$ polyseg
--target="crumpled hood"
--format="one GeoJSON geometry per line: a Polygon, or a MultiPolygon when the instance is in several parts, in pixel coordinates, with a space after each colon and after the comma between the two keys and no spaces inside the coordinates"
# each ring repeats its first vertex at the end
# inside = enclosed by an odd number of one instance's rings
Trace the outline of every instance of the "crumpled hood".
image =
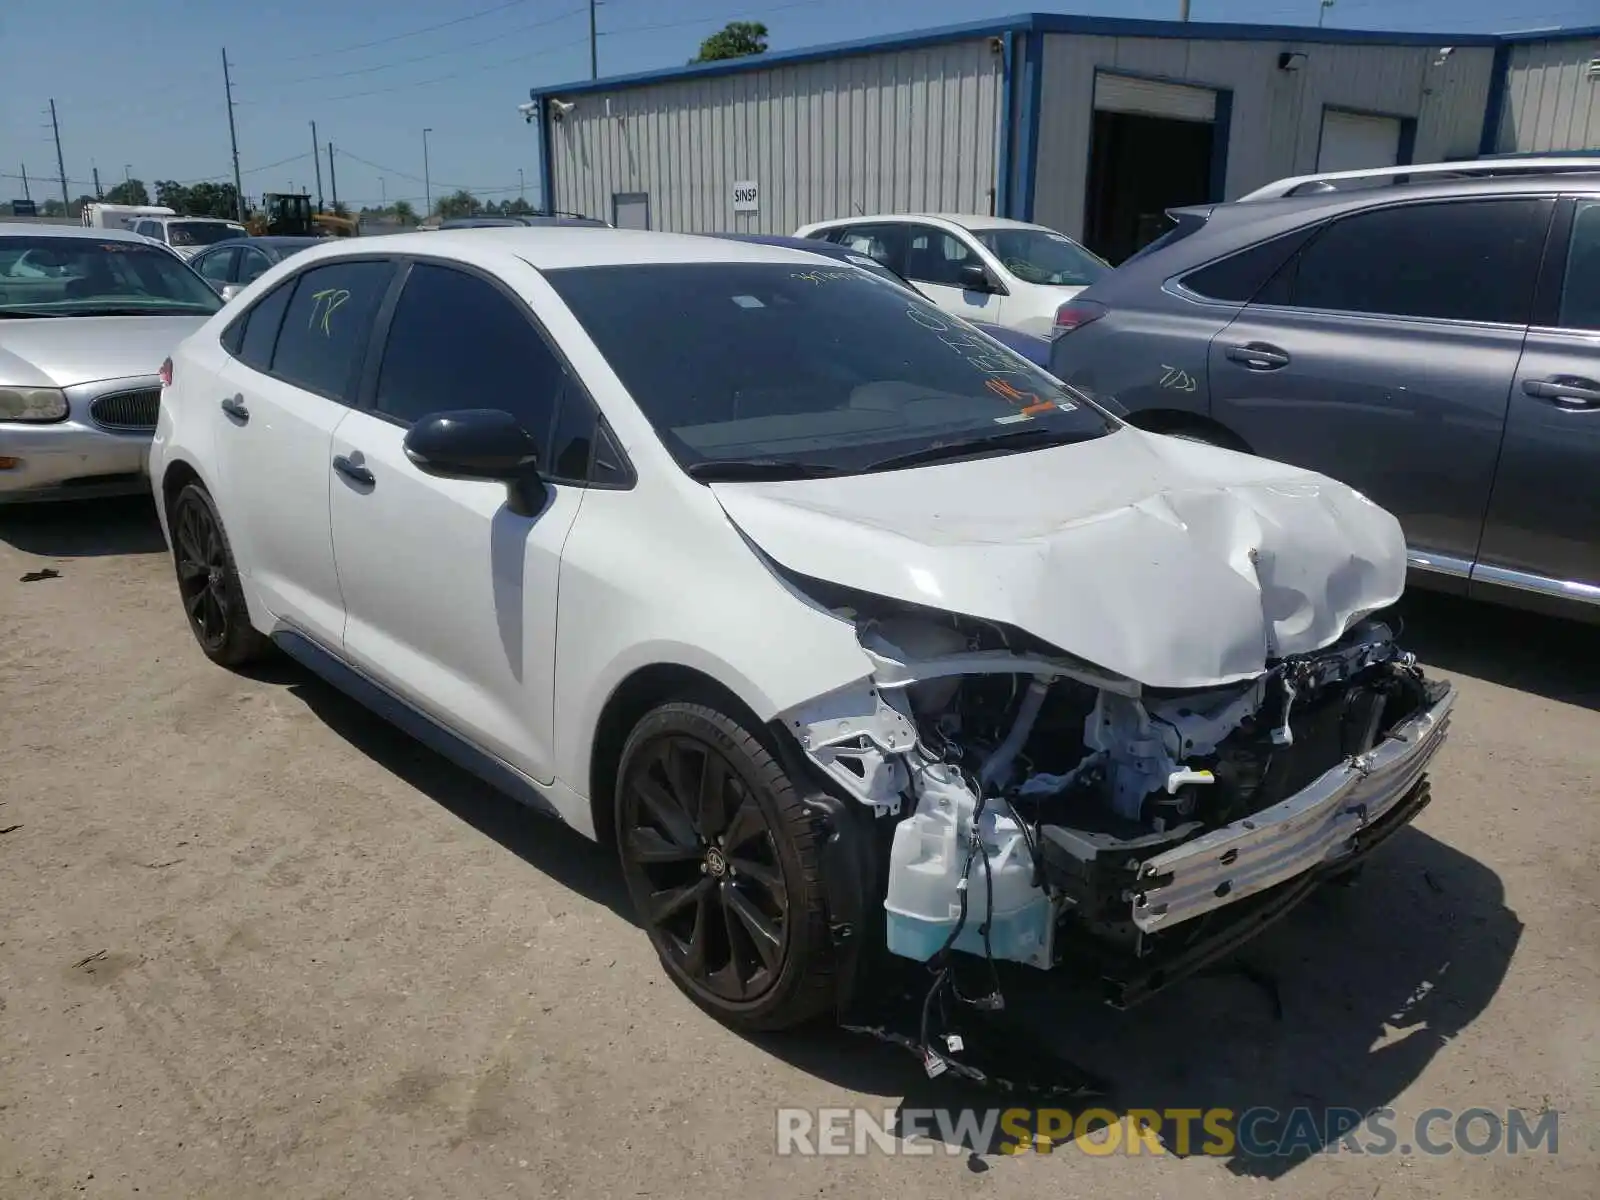
{"type": "Polygon", "coordinates": [[[1254,677],[1270,657],[1311,651],[1333,642],[1357,619],[1398,599],[1405,585],[1406,549],[1398,521],[1355,491],[1320,475],[1264,459],[1124,428],[1102,439],[1040,451],[835,479],[710,485],[729,518],[768,556],[791,570],[875,594],[1010,624],[1080,658],[1150,687],[1200,688],[1254,677]]]}
{"type": "Polygon", "coordinates": [[[205,314],[161,316],[94,316],[0,320],[0,385],[65,387],[102,380],[156,375],[164,359],[185,339],[209,319],[205,314]]]}

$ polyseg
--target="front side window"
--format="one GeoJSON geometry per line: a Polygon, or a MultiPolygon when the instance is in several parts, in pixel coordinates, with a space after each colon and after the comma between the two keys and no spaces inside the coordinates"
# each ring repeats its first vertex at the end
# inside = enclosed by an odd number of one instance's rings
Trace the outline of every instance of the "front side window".
{"type": "Polygon", "coordinates": [[[1600,330],[1600,201],[1579,200],[1575,209],[1560,302],[1558,324],[1564,328],[1600,330]]]}
{"type": "Polygon", "coordinates": [[[341,402],[348,402],[371,337],[373,323],[394,272],[391,261],[334,261],[299,275],[279,332],[271,363],[271,373],[284,381],[341,402]]]}
{"type": "Polygon", "coordinates": [[[1518,324],[1527,324],[1553,201],[1541,199],[1487,199],[1398,206],[1366,211],[1331,222],[1293,258],[1258,298],[1258,302],[1286,303],[1295,307],[1378,315],[1518,324]]]}
{"type": "Polygon", "coordinates": [[[924,226],[910,228],[906,258],[905,276],[913,281],[961,288],[965,287],[961,274],[963,267],[972,264],[981,265],[981,261],[973,250],[959,237],[944,231],[924,226]]]}
{"type": "Polygon", "coordinates": [[[1110,416],[1024,359],[914,294],[851,267],[831,271],[778,263],[702,263],[585,267],[546,271],[546,277],[589,334],[678,463],[703,479],[723,468],[802,474],[891,469],[890,460],[951,450],[949,458],[1095,438],[1117,427],[1110,416]]]}
{"type": "Polygon", "coordinates": [[[593,423],[566,438],[582,437],[581,454],[567,445],[552,447],[552,428],[566,381],[566,367],[534,326],[525,307],[485,279],[465,271],[429,263],[417,263],[408,275],[389,328],[374,401],[375,410],[407,425],[428,414],[459,409],[492,408],[511,412],[535,438],[540,464],[569,478],[585,474],[593,436],[593,423]]]}
{"type": "Polygon", "coordinates": [[[7,315],[72,316],[210,314],[221,306],[216,293],[170,252],[144,242],[86,237],[0,236],[0,319],[7,315]]]}
{"type": "Polygon", "coordinates": [[[904,273],[906,231],[905,226],[891,225],[852,225],[836,229],[826,235],[827,239],[855,253],[871,259],[900,274],[904,273]]]}
{"type": "Polygon", "coordinates": [[[1019,280],[1034,284],[1088,287],[1095,283],[1112,269],[1109,264],[1065,235],[1050,230],[1026,228],[995,227],[972,229],[973,236],[1019,280]]]}

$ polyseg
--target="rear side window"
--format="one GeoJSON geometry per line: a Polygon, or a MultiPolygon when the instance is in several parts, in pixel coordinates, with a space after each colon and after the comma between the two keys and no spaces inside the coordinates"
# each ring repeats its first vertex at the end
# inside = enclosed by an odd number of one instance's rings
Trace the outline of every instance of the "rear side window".
{"type": "Polygon", "coordinates": [[[273,351],[284,315],[294,289],[292,280],[272,290],[230,327],[229,333],[224,338],[224,344],[234,349],[229,340],[235,329],[239,329],[237,356],[247,365],[264,374],[270,369],[273,351]]]}
{"type": "Polygon", "coordinates": [[[1306,308],[1379,315],[1527,324],[1545,237],[1555,201],[1546,199],[1491,199],[1401,206],[1366,211],[1331,222],[1277,276],[1257,300],[1306,308]]]}
{"type": "Polygon", "coordinates": [[[347,402],[364,358],[376,316],[393,275],[393,263],[385,261],[343,261],[311,269],[298,276],[294,293],[285,314],[272,359],[271,373],[286,382],[341,402],[347,402]]]}
{"type": "Polygon", "coordinates": [[[1244,249],[1187,274],[1181,281],[1188,290],[1205,298],[1241,304],[1249,303],[1297,249],[1307,241],[1316,227],[1308,226],[1244,249]]]}

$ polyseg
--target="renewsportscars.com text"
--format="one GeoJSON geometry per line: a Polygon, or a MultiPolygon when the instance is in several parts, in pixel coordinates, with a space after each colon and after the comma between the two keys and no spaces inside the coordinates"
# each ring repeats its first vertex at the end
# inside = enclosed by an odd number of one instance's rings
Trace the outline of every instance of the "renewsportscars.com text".
{"type": "Polygon", "coordinates": [[[1366,1111],[1351,1108],[1131,1109],[1121,1113],[1093,1107],[1075,1111],[1063,1109],[943,1109],[788,1108],[776,1110],[776,1151],[779,1155],[841,1156],[870,1154],[927,1155],[939,1152],[962,1155],[972,1150],[1011,1154],[1074,1151],[1096,1156],[1133,1155],[1296,1157],[1311,1153],[1412,1156],[1558,1154],[1560,1113],[1550,1109],[1432,1108],[1406,1119],[1389,1107],[1366,1111]]]}

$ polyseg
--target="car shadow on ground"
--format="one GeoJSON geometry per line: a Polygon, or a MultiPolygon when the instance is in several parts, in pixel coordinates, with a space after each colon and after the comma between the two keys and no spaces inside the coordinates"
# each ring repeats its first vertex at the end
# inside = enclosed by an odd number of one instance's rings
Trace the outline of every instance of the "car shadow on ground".
{"type": "Polygon", "coordinates": [[[369,757],[469,825],[513,853],[534,868],[629,921],[636,922],[615,855],[561,823],[511,799],[416,740],[282,655],[273,657],[249,673],[264,682],[281,683],[331,729],[369,757]]]}
{"type": "Polygon", "coordinates": [[[1600,626],[1445,594],[1412,589],[1388,615],[1400,618],[1402,643],[1428,667],[1445,676],[1458,673],[1550,699],[1600,711],[1600,673],[1593,665],[1600,661],[1600,626]]]}
{"type": "MultiPolygon", "coordinates": [[[[768,1053],[844,1090],[885,1098],[899,1118],[932,1110],[1029,1108],[1025,1124],[1063,1135],[1059,1108],[1102,1110],[1098,1120],[1135,1116],[1151,1128],[1149,1110],[1227,1110],[1229,1127],[1255,1137],[1227,1142],[1207,1135],[1198,1116],[1185,1140],[1169,1122],[1152,1132],[1167,1154],[1221,1156],[1235,1175],[1278,1178],[1335,1141],[1356,1121],[1385,1118],[1384,1112],[1486,1007],[1503,980],[1523,929],[1494,871],[1415,828],[1407,828],[1374,853],[1353,887],[1322,889],[1236,956],[1246,970],[1222,968],[1183,981],[1127,1013],[1105,1007],[1094,979],[1075,977],[1068,963],[1047,974],[1022,967],[1003,969],[1004,1026],[1018,1059],[1075,1064],[1107,1082],[1105,1096],[1069,1101],[1040,1101],[924,1074],[920,1062],[905,1050],[831,1024],[750,1039],[768,1053]]],[[[284,658],[252,672],[265,682],[279,683],[352,745],[533,867],[637,925],[615,857],[573,831],[506,798],[284,658]]],[[[1005,1148],[1015,1130],[996,1126],[983,1137],[938,1126],[919,1116],[916,1132],[942,1142],[980,1172],[1005,1148]]],[[[1366,1126],[1350,1136],[1369,1149],[1382,1138],[1366,1126]]],[[[1391,1150],[1412,1140],[1397,1121],[1391,1150]]],[[[910,975],[925,982],[924,968],[911,964],[910,975]]]]}
{"type": "Polygon", "coordinates": [[[115,498],[65,501],[0,507],[0,540],[21,552],[46,558],[72,558],[165,553],[166,548],[151,497],[141,495],[115,498]]]}

